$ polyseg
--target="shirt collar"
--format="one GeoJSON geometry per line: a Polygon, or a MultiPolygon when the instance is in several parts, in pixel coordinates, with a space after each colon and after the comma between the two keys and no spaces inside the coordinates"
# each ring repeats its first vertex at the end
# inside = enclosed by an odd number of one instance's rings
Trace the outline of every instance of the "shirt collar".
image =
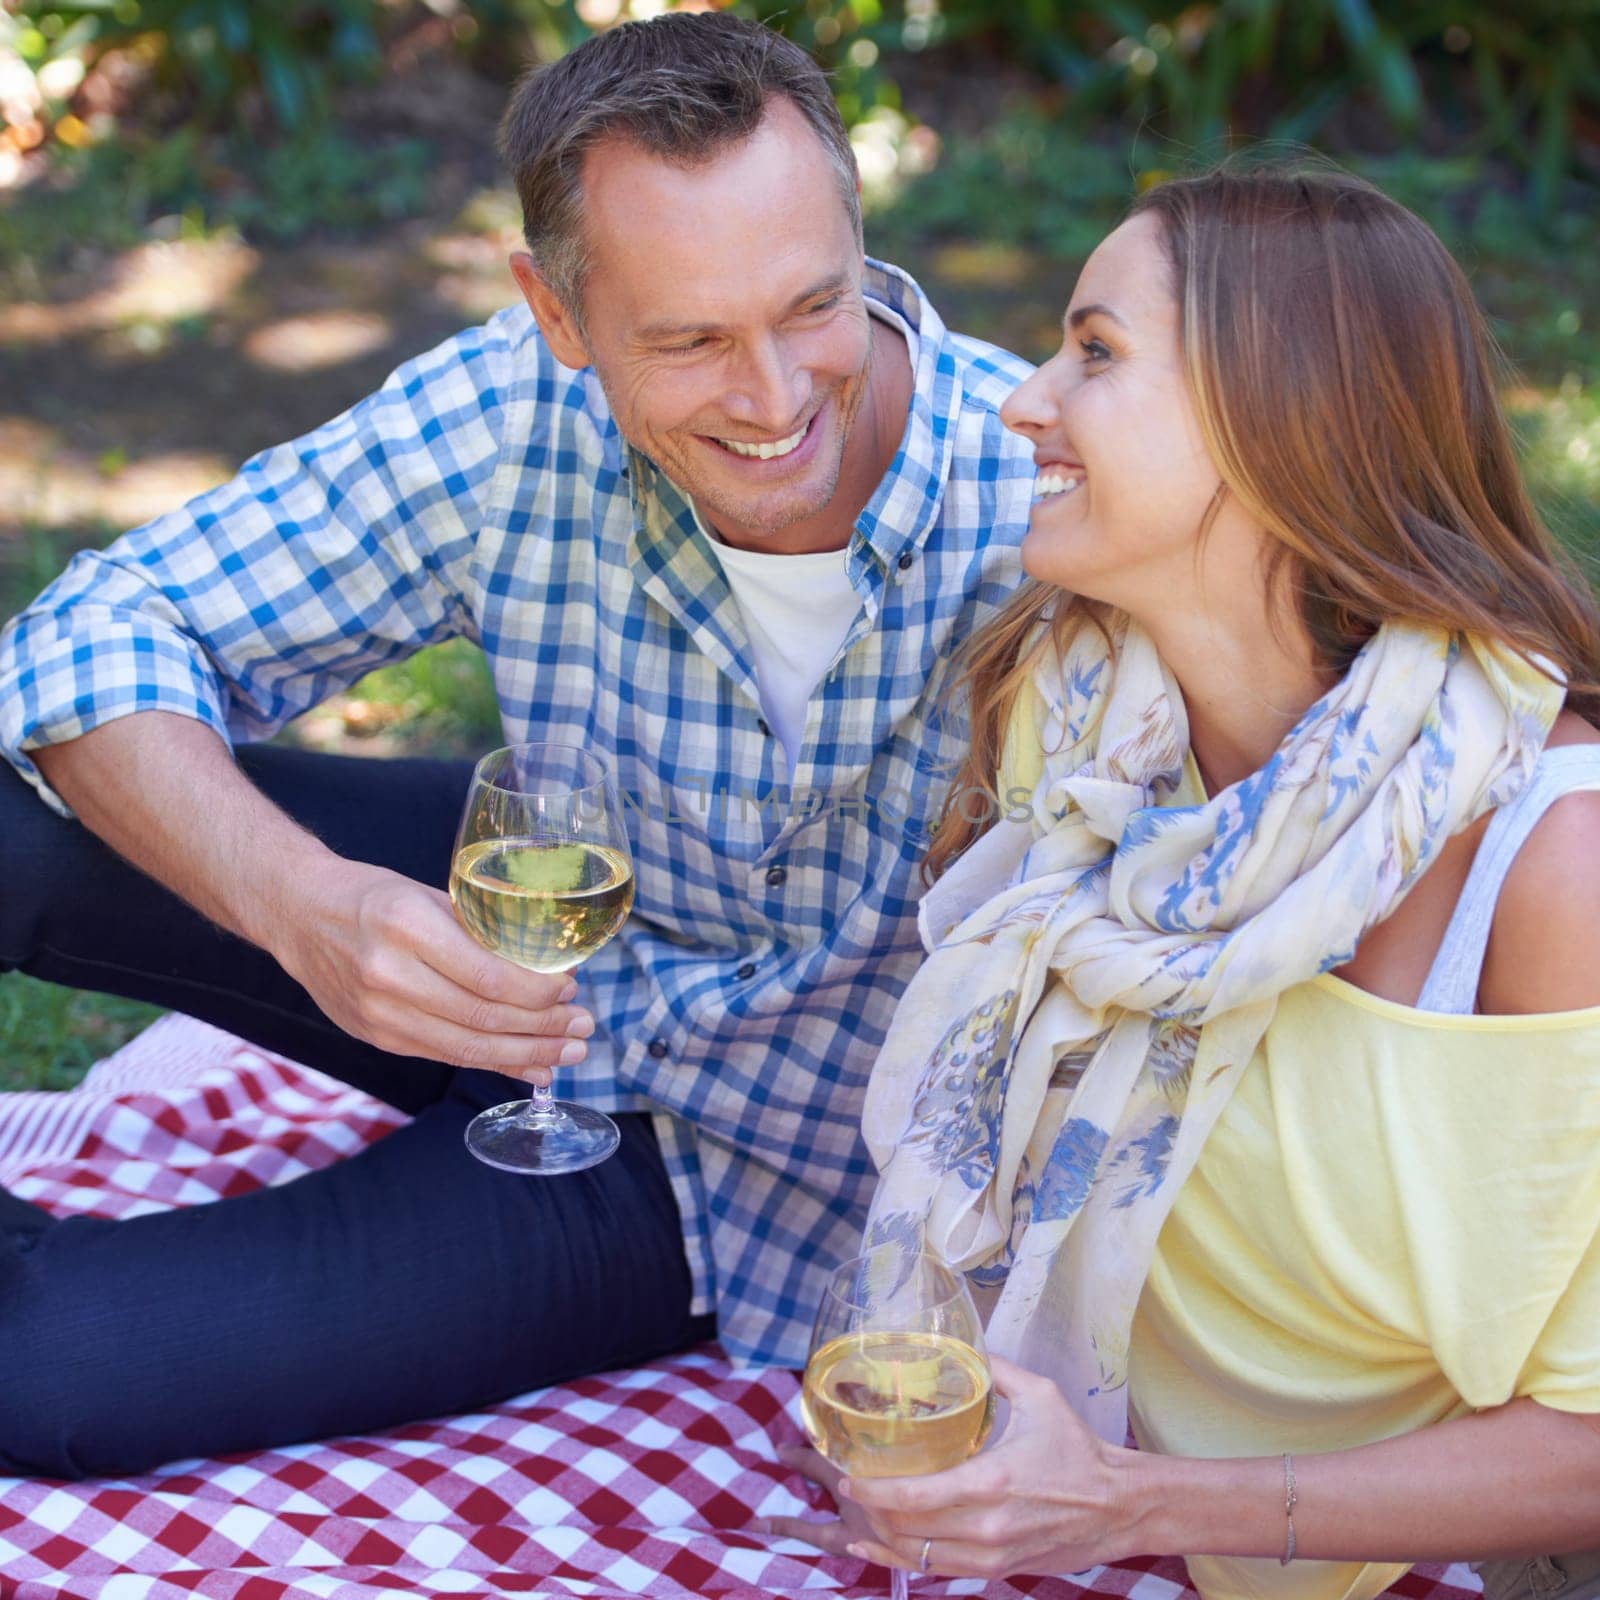
{"type": "Polygon", "coordinates": [[[891,464],[856,520],[856,529],[885,572],[891,572],[903,555],[922,546],[937,519],[955,445],[959,400],[946,327],[917,283],[900,269],[868,257],[863,288],[866,298],[889,314],[887,319],[903,333],[912,368],[913,392],[900,442],[891,464]]]}

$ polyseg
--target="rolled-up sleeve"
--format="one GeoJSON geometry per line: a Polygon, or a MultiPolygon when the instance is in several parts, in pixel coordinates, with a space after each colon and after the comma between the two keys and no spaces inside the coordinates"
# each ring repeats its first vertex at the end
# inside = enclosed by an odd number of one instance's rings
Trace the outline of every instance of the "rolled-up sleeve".
{"type": "Polygon", "coordinates": [[[446,637],[475,634],[471,588],[472,550],[500,457],[511,351],[495,319],[400,367],[380,390],[316,431],[253,457],[232,480],[121,538],[104,552],[85,552],[0,634],[0,752],[58,811],[67,809],[41,778],[29,753],[134,712],[161,710],[201,720],[229,742],[260,739],[370,670],[446,637]]]}

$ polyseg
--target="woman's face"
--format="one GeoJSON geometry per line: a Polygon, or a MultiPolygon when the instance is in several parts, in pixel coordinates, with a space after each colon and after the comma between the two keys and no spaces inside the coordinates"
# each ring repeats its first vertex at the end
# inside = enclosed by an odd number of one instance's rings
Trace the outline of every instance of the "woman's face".
{"type": "Polygon", "coordinates": [[[1005,425],[1033,441],[1038,472],[1029,529],[1020,550],[1025,571],[1038,578],[1141,617],[1194,590],[1197,531],[1219,485],[1219,474],[1204,445],[1183,370],[1178,310],[1158,219],[1147,213],[1125,223],[1103,241],[1085,265],[1064,318],[1063,349],[1016,390],[1001,409],[1005,425]]]}

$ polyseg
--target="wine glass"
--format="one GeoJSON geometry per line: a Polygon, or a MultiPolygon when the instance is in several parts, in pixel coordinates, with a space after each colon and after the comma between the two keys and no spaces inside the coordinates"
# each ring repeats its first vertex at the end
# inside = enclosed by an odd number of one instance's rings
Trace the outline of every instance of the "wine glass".
{"type": "MultiPolygon", "coordinates": [[[[476,765],[462,814],[450,875],[450,894],[458,917],[469,933],[491,951],[529,970],[551,974],[567,971],[600,949],[623,925],[634,901],[634,868],[618,799],[604,763],[577,747],[532,742],[492,751],[476,765]]],[[[480,1113],[466,1129],[466,1146],[478,1159],[503,1170],[536,1175],[564,1174],[590,1167],[612,1155],[621,1139],[615,1123],[601,1111],[553,1099],[550,1086],[534,1087],[531,1098],[515,1100],[480,1113]]]]}
{"type": "MultiPolygon", "coordinates": [[[[932,1254],[895,1244],[878,1246],[844,1263],[834,1274],[817,1313],[802,1389],[802,1417],[816,1450],[851,1477],[879,1477],[931,1474],[957,1465],[982,1447],[993,1423],[994,1399],[982,1325],[963,1276],[932,1254]]],[[[891,1600],[907,1600],[906,1572],[891,1568],[891,1600]]]]}

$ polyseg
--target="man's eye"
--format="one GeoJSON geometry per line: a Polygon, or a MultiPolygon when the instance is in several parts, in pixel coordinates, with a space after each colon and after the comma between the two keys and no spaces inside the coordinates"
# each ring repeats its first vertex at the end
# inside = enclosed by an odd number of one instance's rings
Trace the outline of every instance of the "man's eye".
{"type": "Polygon", "coordinates": [[[1111,359],[1111,351],[1103,342],[1097,339],[1090,338],[1078,341],[1087,361],[1092,362],[1111,359]]]}
{"type": "Polygon", "coordinates": [[[705,347],[709,341],[703,336],[683,343],[664,347],[664,353],[671,355],[681,355],[695,352],[705,347]]]}
{"type": "Polygon", "coordinates": [[[817,314],[832,310],[840,303],[842,295],[834,294],[808,308],[808,314],[817,314]]]}

